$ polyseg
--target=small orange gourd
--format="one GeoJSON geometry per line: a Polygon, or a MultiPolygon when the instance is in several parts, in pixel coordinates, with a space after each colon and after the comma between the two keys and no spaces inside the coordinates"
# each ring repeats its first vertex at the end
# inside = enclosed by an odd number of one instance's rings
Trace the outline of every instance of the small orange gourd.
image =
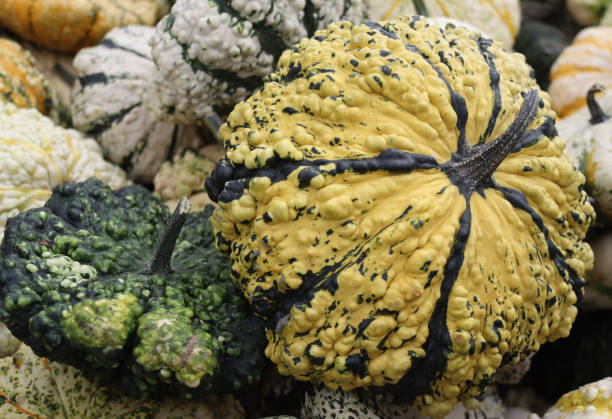
{"type": "Polygon", "coordinates": [[[150,25],[155,24],[162,10],[167,10],[167,5],[157,0],[125,0],[119,1],[103,0],[3,0],[0,3],[0,26],[5,27],[18,35],[39,45],[56,51],[75,52],[83,47],[97,44],[109,30],[115,27],[133,24],[150,25]]]}
{"type": "Polygon", "coordinates": [[[51,103],[48,95],[48,91],[44,77],[37,69],[32,55],[17,43],[7,38],[0,38],[0,100],[10,102],[21,108],[36,108],[41,113],[46,114],[49,110],[51,103]]]}

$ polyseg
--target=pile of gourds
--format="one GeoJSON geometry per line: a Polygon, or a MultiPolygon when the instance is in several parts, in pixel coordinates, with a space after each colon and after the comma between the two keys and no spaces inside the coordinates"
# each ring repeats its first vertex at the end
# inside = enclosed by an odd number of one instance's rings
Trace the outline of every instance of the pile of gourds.
{"type": "MultiPolygon", "coordinates": [[[[144,184],[172,209],[184,194],[191,197],[195,211],[214,201],[216,208],[212,220],[218,250],[232,260],[231,276],[256,315],[264,319],[271,379],[247,408],[228,395],[212,396],[204,402],[171,400],[165,417],[253,417],[282,414],[309,417],[480,417],[526,418],[531,411],[549,418],[574,417],[571,409],[610,416],[612,362],[606,340],[596,339],[608,327],[612,302],[612,8],[610,1],[562,0],[361,0],[313,1],[133,0],[119,3],[108,0],[3,0],[0,4],[0,241],[8,218],[44,204],[57,185],[94,176],[117,188],[133,183],[144,184]],[[559,378],[556,385],[542,392],[547,362],[554,359],[559,378]],[[587,348],[597,365],[581,360],[578,348],[587,348]]],[[[0,366],[10,372],[0,379],[0,416],[53,417],[50,402],[74,385],[96,397],[111,397],[72,368],[38,358],[0,325],[0,366]],[[54,394],[32,397],[32,384],[23,374],[61,385],[54,394]]],[[[118,399],[87,414],[161,417],[157,403],[118,399]]],[[[80,416],[87,393],[69,395],[70,411],[80,416]]]]}

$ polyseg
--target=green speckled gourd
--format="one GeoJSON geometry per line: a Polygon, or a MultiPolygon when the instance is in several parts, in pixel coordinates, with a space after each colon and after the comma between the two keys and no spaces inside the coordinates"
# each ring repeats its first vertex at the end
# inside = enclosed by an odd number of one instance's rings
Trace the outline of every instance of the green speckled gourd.
{"type": "Polygon", "coordinates": [[[183,399],[167,397],[150,400],[141,400],[133,399],[117,393],[114,389],[103,387],[86,379],[81,372],[68,365],[57,363],[37,356],[26,345],[21,345],[18,351],[11,356],[0,360],[0,400],[0,417],[14,419],[68,418],[91,419],[123,418],[140,419],[219,419],[241,419],[246,417],[237,400],[230,395],[219,396],[209,395],[204,398],[187,402],[183,399]]]}
{"type": "Polygon", "coordinates": [[[82,369],[85,375],[102,384],[109,385],[130,397],[145,398],[157,395],[198,396],[211,393],[240,393],[257,384],[264,362],[265,339],[262,321],[251,314],[245,301],[229,278],[229,261],[215,250],[209,218],[213,207],[188,215],[188,201],[182,200],[173,214],[145,188],[136,185],[114,190],[93,178],[81,183],[65,183],[56,187],[44,207],[25,211],[9,219],[0,250],[0,318],[18,338],[32,348],[38,355],[82,369]]]}
{"type": "Polygon", "coordinates": [[[254,311],[266,319],[267,355],[282,373],[346,390],[366,386],[395,393],[397,402],[412,402],[428,415],[445,415],[456,402],[479,396],[494,379],[497,367],[521,361],[544,343],[568,335],[576,313],[585,271],[593,265],[592,250],[583,240],[595,213],[583,188],[584,178],[564,153],[565,142],[557,136],[548,95],[539,90],[522,55],[505,51],[501,44],[454,25],[439,27],[418,16],[368,24],[335,23],[286,51],[260,91],[235,107],[220,131],[227,152],[207,180],[206,189],[219,205],[211,219],[219,248],[231,255],[233,279],[239,284],[254,311]]]}

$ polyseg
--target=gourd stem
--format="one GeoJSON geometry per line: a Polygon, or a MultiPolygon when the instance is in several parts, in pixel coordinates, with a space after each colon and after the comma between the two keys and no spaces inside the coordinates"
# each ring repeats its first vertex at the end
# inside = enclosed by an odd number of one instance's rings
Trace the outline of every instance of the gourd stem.
{"type": "Polygon", "coordinates": [[[597,124],[605,121],[611,117],[605,113],[595,98],[595,93],[602,92],[605,90],[604,86],[600,84],[595,84],[588,90],[586,99],[591,118],[589,121],[592,124],[597,124]]]}
{"type": "Polygon", "coordinates": [[[219,130],[224,122],[221,118],[217,113],[214,112],[206,116],[204,120],[204,124],[213,136],[217,143],[223,146],[223,141],[219,135],[219,130]]]}
{"type": "Polygon", "coordinates": [[[141,273],[146,274],[167,274],[173,272],[170,264],[174,248],[180,232],[186,220],[188,214],[191,208],[191,203],[184,195],[180,200],[170,219],[166,225],[156,250],[150,262],[141,273]]]}
{"type": "Polygon", "coordinates": [[[425,5],[423,0],[413,0],[413,3],[415,7],[417,14],[423,16],[428,17],[430,16],[426,6],[425,5]]]}
{"type": "Polygon", "coordinates": [[[487,143],[474,145],[468,149],[466,153],[455,153],[450,161],[442,165],[442,169],[457,186],[465,193],[469,193],[483,186],[488,182],[499,165],[514,148],[537,113],[539,100],[538,89],[533,89],[526,94],[522,105],[517,116],[505,132],[494,140],[487,143]]]}

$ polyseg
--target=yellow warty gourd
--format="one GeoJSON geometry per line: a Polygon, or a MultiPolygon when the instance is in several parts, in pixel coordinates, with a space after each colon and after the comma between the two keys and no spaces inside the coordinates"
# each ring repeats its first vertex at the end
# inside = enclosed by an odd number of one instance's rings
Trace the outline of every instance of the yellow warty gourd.
{"type": "Polygon", "coordinates": [[[439,27],[416,15],[377,24],[335,23],[284,53],[261,91],[235,107],[220,131],[227,152],[206,182],[206,189],[219,205],[213,217],[218,247],[233,259],[232,275],[257,313],[267,319],[267,355],[282,373],[346,390],[365,386],[394,393],[398,402],[412,402],[428,415],[443,416],[460,400],[471,406],[493,380],[498,367],[522,360],[546,342],[568,335],[577,311],[585,271],[592,266],[592,251],[583,239],[595,213],[583,188],[584,176],[575,169],[564,152],[565,143],[556,133],[548,95],[539,90],[522,55],[506,52],[501,44],[454,25],[439,27]]]}

